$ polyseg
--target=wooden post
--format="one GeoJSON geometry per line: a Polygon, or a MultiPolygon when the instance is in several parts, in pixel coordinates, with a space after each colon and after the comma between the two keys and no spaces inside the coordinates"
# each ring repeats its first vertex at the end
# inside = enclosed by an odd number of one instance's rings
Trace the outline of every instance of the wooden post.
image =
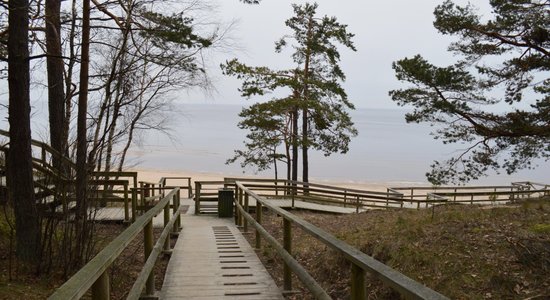
{"type": "MultiPolygon", "coordinates": [[[[149,185],[150,184],[146,183],[143,185],[144,191],[144,195],[145,197],[149,197],[150,195],[150,190],[149,185]]],[[[146,199],[142,200],[145,201],[145,200],[146,199]]]]}
{"type": "Polygon", "coordinates": [[[365,271],[353,263],[352,262],[351,277],[351,299],[354,300],[361,300],[366,299],[365,273],[365,271]]]}
{"type": "MultiPolygon", "coordinates": [[[[260,226],[262,222],[262,205],[260,201],[256,200],[256,221],[257,221],[260,226]]],[[[259,231],[257,229],[256,231],[256,235],[255,248],[259,250],[261,249],[261,236],[259,231]]]]}
{"type": "MultiPolygon", "coordinates": [[[[243,195],[244,191],[240,188],[238,188],[238,201],[240,206],[243,207],[243,195]]],[[[244,218],[241,211],[239,209],[238,214],[239,217],[238,222],[238,226],[243,226],[243,220],[244,218]]]]}
{"type": "Polygon", "coordinates": [[[137,190],[135,187],[131,189],[132,197],[132,206],[131,210],[132,214],[131,219],[132,223],[135,222],[136,218],[137,210],[137,190]]]}
{"type": "Polygon", "coordinates": [[[128,193],[128,183],[124,184],[124,222],[130,222],[129,204],[128,193]]]}
{"type": "Polygon", "coordinates": [[[292,203],[291,207],[294,208],[295,206],[295,197],[297,193],[297,187],[295,183],[292,186],[292,203]]]}
{"type": "Polygon", "coordinates": [[[200,213],[200,202],[201,186],[200,182],[195,182],[195,215],[199,215],[200,213]]]}
{"type": "MultiPolygon", "coordinates": [[[[178,210],[181,204],[181,190],[180,188],[177,192],[177,193],[175,196],[175,203],[173,207],[173,214],[175,214],[178,210]]],[[[181,229],[181,215],[179,212],[177,215],[177,218],[174,224],[174,233],[177,234],[181,229]]]]}
{"type": "Polygon", "coordinates": [[[237,204],[239,197],[240,190],[238,186],[235,183],[234,189],[236,194],[235,195],[234,216],[234,221],[236,226],[238,226],[239,225],[240,213],[237,207],[237,204]]]}
{"type": "MultiPolygon", "coordinates": [[[[245,213],[249,213],[249,197],[248,193],[245,193],[244,198],[244,207],[245,213]]],[[[243,219],[243,229],[246,234],[248,231],[248,222],[245,217],[245,219],[243,219]]]]}
{"type": "Polygon", "coordinates": [[[140,200],[142,209],[141,214],[143,214],[145,209],[145,199],[146,195],[144,186],[142,183],[140,189],[141,201],[140,200]]]}
{"type": "MultiPolygon", "coordinates": [[[[170,202],[167,202],[167,203],[164,208],[163,214],[164,220],[164,228],[167,226],[170,220],[170,202]]],[[[170,249],[170,238],[168,237],[165,239],[163,252],[166,254],[171,252],[170,249]]],[[[175,195],[171,198],[173,198],[173,204],[175,208],[175,195]]]]}
{"type": "Polygon", "coordinates": [[[456,202],[456,199],[457,195],[456,197],[457,189],[456,187],[454,190],[454,192],[455,194],[453,198],[453,201],[456,202]]]}
{"type": "MultiPolygon", "coordinates": [[[[283,246],[286,251],[292,256],[292,231],[291,222],[285,218],[283,220],[284,229],[283,227],[283,246]]],[[[290,267],[284,262],[283,276],[284,284],[284,291],[292,291],[292,275],[290,267]]]]}
{"type": "Polygon", "coordinates": [[[473,204],[474,196],[474,194],[471,194],[471,204],[473,204]]]}
{"type": "Polygon", "coordinates": [[[133,177],[133,188],[138,188],[137,175],[137,173],[135,173],[133,177]]]}
{"type": "Polygon", "coordinates": [[[345,190],[344,193],[344,209],[346,207],[347,199],[347,190],[345,190]]]}
{"type": "Polygon", "coordinates": [[[356,213],[359,213],[359,202],[360,204],[359,199],[359,195],[357,195],[356,198],[356,213]]]}
{"type": "Polygon", "coordinates": [[[188,182],[188,198],[192,198],[192,191],[191,178],[187,178],[188,182]]]}
{"type": "Polygon", "coordinates": [[[92,286],[92,299],[95,300],[106,300],[110,299],[110,292],[109,273],[107,269],[94,283],[92,286]]]}
{"type": "MultiPolygon", "coordinates": [[[[153,249],[154,245],[154,240],[153,229],[152,218],[147,224],[144,229],[144,260],[146,261],[150,255],[153,249]]],[[[154,272],[151,272],[147,280],[146,287],[146,295],[152,296],[155,292],[154,272]]]]}

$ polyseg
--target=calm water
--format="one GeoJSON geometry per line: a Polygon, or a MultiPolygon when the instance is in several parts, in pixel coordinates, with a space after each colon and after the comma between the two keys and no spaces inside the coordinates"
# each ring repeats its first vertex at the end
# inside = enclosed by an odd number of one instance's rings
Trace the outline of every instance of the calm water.
{"type": "MultiPolygon", "coordinates": [[[[434,159],[442,160],[463,148],[459,145],[443,145],[430,135],[431,126],[422,124],[407,124],[404,120],[405,110],[358,109],[352,113],[352,117],[360,134],[350,143],[350,151],[344,155],[336,154],[326,157],[319,153],[311,152],[310,177],[314,180],[333,180],[351,182],[424,182],[426,172],[434,159]]],[[[184,112],[184,116],[173,122],[173,140],[161,134],[148,134],[143,137],[143,146],[132,152],[132,162],[139,163],[139,167],[169,170],[192,171],[236,175],[243,174],[238,164],[225,165],[225,161],[232,156],[233,150],[241,148],[246,132],[237,128],[238,116],[241,106],[217,104],[188,104],[177,108],[184,112]]],[[[494,174],[477,182],[489,184],[504,183],[515,180],[550,181],[550,173],[544,164],[536,170],[528,170],[512,176],[494,174]]],[[[272,176],[272,171],[267,171],[259,174],[265,176],[272,176]]],[[[253,169],[246,169],[246,174],[254,174],[253,169]]],[[[284,164],[279,164],[280,170],[284,168],[284,164]]]]}

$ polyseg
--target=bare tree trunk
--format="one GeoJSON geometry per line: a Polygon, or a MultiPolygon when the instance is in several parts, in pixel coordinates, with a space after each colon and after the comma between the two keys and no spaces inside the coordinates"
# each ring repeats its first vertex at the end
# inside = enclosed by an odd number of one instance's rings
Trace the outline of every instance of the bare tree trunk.
{"type": "MultiPolygon", "coordinates": [[[[64,82],[63,74],[64,72],[64,63],[61,57],[62,56],[60,35],[61,28],[60,23],[60,10],[61,0],[45,0],[46,37],[47,65],[48,91],[48,103],[50,134],[50,145],[61,154],[64,154],[67,146],[67,140],[63,131],[65,123],[65,105],[64,82]]],[[[53,166],[58,170],[63,172],[62,161],[60,157],[53,156],[52,160],[53,166]]]]}
{"type": "Polygon", "coordinates": [[[86,243],[88,238],[87,221],[87,209],[88,205],[87,201],[88,177],[87,150],[87,112],[88,90],[90,31],[90,0],[83,0],[82,29],[81,63],[80,76],[80,83],[78,105],[77,134],[76,189],[77,206],[76,219],[76,232],[78,243],[76,249],[77,261],[77,265],[82,263],[85,255],[86,243]]]}
{"type": "Polygon", "coordinates": [[[72,100],[76,90],[76,86],[73,82],[73,76],[74,68],[76,61],[75,45],[76,35],[76,23],[77,19],[76,2],[78,0],[73,0],[71,7],[71,25],[69,35],[69,59],[67,68],[67,72],[65,82],[65,117],[63,127],[63,140],[67,142],[66,148],[63,153],[69,156],[69,142],[70,123],[72,112],[72,100]]]}
{"type": "Polygon", "coordinates": [[[29,5],[28,0],[11,0],[8,2],[9,12],[8,47],[9,114],[10,134],[10,142],[7,160],[8,167],[9,191],[10,199],[14,206],[16,223],[16,250],[18,258],[25,262],[38,267],[40,263],[40,252],[41,246],[39,217],[35,201],[34,190],[32,158],[31,150],[30,105],[29,84],[30,80],[29,67],[29,40],[28,36],[29,24],[29,5]]]}

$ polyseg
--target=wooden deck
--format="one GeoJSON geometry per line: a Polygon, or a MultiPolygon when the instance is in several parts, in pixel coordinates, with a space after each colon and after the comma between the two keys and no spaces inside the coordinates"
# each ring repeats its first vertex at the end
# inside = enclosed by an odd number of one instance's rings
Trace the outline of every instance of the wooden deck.
{"type": "Polygon", "coordinates": [[[182,218],[182,229],[167,268],[163,286],[160,295],[160,299],[284,299],[275,283],[251,247],[234,224],[233,218],[220,219],[215,216],[195,216],[191,208],[182,218]]]}
{"type": "MultiPolygon", "coordinates": [[[[119,222],[124,221],[124,208],[120,207],[106,207],[100,208],[91,213],[95,216],[95,220],[102,222],[119,222]]],[[[153,226],[158,228],[162,228],[164,226],[164,222],[163,215],[159,214],[153,218],[153,226]]]]}
{"type": "MultiPolygon", "coordinates": [[[[303,201],[299,200],[294,200],[294,208],[298,209],[302,209],[323,212],[341,214],[347,214],[356,213],[356,208],[352,206],[344,207],[332,205],[326,205],[308,202],[303,201]]],[[[283,208],[292,208],[292,199],[273,199],[268,201],[269,203],[275,206],[283,208]]],[[[253,198],[249,200],[249,207],[255,207],[257,202],[253,198]]],[[[360,207],[359,212],[363,212],[367,210],[360,207]]]]}

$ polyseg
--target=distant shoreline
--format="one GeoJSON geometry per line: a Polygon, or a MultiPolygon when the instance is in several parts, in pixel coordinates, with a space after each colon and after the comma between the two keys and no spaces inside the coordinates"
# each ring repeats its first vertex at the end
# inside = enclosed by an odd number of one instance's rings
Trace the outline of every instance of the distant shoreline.
{"type": "MultiPolygon", "coordinates": [[[[192,181],[220,181],[227,177],[258,178],[274,178],[260,175],[256,176],[248,174],[242,174],[238,175],[232,174],[225,174],[209,172],[190,171],[186,170],[179,171],[169,170],[165,170],[135,167],[128,170],[138,172],[138,181],[157,182],[163,177],[191,177],[192,181]]],[[[387,188],[391,187],[414,186],[425,186],[430,184],[426,182],[394,182],[390,181],[386,182],[364,182],[352,181],[346,182],[335,180],[325,180],[327,179],[318,180],[311,178],[310,182],[346,188],[375,191],[385,192],[387,188]]]]}

